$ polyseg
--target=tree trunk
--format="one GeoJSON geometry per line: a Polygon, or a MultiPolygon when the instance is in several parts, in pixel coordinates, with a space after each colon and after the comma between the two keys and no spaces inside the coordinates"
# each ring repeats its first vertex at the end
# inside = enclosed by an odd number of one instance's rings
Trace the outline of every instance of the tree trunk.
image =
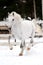
{"type": "Polygon", "coordinates": [[[37,18],[36,15],[36,7],[35,0],[33,0],[34,11],[34,15],[35,19],[37,18]]]}

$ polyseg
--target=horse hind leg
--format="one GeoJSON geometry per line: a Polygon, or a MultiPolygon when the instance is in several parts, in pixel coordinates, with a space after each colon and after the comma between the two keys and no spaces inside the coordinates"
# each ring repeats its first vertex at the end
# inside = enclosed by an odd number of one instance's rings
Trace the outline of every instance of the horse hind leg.
{"type": "Polygon", "coordinates": [[[33,47],[33,38],[31,38],[30,42],[32,45],[33,47]]]}

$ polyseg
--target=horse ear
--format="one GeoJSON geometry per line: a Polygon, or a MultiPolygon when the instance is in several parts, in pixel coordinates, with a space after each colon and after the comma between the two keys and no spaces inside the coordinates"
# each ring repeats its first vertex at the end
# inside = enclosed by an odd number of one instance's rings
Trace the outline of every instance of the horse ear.
{"type": "Polygon", "coordinates": [[[8,16],[10,14],[8,11],[8,16]]]}
{"type": "Polygon", "coordinates": [[[11,14],[14,16],[14,13],[11,14]]]}

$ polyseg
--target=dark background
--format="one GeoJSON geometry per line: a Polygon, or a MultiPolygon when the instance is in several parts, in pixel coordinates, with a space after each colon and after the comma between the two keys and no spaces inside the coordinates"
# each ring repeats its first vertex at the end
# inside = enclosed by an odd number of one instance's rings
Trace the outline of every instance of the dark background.
{"type": "MultiPolygon", "coordinates": [[[[0,0],[0,20],[4,20],[2,19],[5,18],[8,16],[8,12],[16,11],[17,13],[21,14],[22,17],[25,18],[23,17],[27,18],[29,16],[32,18],[34,18],[34,11],[33,4],[33,0],[0,0]],[[6,6],[6,7],[5,8],[5,6],[6,6]]],[[[37,18],[38,16],[41,20],[42,16],[42,7],[41,0],[35,0],[36,4],[36,12],[37,18]]]]}

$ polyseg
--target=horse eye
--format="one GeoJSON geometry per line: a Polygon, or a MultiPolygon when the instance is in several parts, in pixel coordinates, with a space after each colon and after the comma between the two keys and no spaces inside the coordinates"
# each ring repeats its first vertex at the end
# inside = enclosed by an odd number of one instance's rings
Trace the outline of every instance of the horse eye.
{"type": "Polygon", "coordinates": [[[11,20],[14,21],[14,19],[11,20]]]}

